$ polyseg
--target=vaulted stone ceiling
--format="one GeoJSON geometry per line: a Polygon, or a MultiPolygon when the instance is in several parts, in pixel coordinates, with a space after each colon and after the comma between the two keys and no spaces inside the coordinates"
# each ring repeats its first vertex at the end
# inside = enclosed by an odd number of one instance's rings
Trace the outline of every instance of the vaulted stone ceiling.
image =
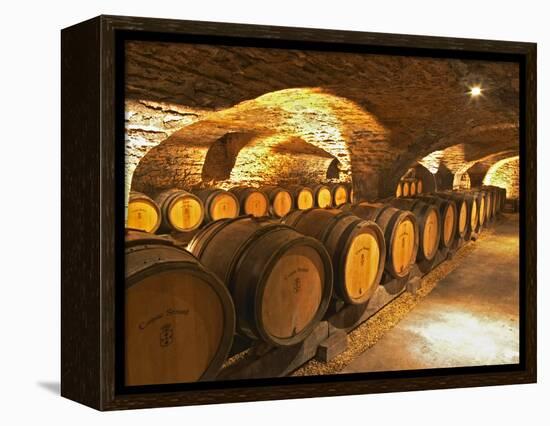
{"type": "Polygon", "coordinates": [[[245,170],[255,162],[257,175],[281,161],[277,173],[265,173],[264,184],[290,180],[297,174],[295,159],[304,155],[303,166],[315,171],[308,175],[311,180],[323,178],[329,165],[337,164],[342,181],[352,180],[358,193],[368,197],[383,196],[393,193],[396,180],[418,161],[435,151],[447,152],[445,162],[449,169],[466,170],[477,161],[500,152],[518,150],[519,68],[515,63],[325,52],[141,42],[132,42],[127,45],[126,87],[127,105],[127,153],[131,151],[130,169],[135,168],[134,185],[137,189],[153,190],[171,186],[194,186],[205,182],[230,184],[247,183],[260,184],[245,170]],[[211,147],[225,156],[230,169],[218,175],[203,171],[211,147]],[[483,88],[482,96],[472,99],[468,94],[469,88],[476,83],[483,88]],[[148,118],[137,122],[136,117],[148,118]]]}

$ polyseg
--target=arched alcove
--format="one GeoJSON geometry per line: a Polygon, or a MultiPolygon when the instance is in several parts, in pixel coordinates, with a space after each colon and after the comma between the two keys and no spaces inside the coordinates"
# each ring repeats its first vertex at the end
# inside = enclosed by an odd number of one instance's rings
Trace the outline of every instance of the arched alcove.
{"type": "Polygon", "coordinates": [[[515,199],[519,198],[519,181],[520,177],[519,166],[519,156],[514,156],[500,160],[491,166],[487,172],[483,182],[486,185],[492,185],[507,189],[506,190],[506,197],[509,199],[515,199]]]}

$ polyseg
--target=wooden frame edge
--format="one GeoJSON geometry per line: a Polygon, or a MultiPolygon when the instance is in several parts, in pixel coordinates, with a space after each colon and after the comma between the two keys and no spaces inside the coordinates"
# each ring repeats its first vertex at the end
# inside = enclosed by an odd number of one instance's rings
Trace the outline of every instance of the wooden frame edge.
{"type": "MultiPolygon", "coordinates": [[[[327,30],[140,18],[103,15],[64,30],[65,38],[72,31],[97,32],[97,67],[92,67],[79,78],[84,86],[86,78],[97,78],[97,99],[90,95],[98,104],[70,113],[64,79],[62,87],[62,125],[73,113],[76,121],[71,125],[77,128],[85,115],[94,126],[79,141],[84,149],[81,153],[71,151],[73,127],[62,127],[62,331],[62,395],[100,410],[106,410],[313,397],[527,383],[536,382],[536,237],[536,215],[528,212],[536,212],[536,43],[494,41],[327,30]],[[523,183],[530,191],[522,191],[522,209],[530,235],[526,245],[524,302],[529,306],[522,329],[526,345],[524,370],[515,372],[497,372],[458,376],[446,375],[416,378],[388,378],[307,384],[298,384],[149,394],[119,395],[115,394],[115,333],[114,326],[115,276],[113,267],[115,218],[113,214],[116,203],[115,191],[116,171],[114,142],[116,138],[115,117],[115,34],[117,30],[172,32],[194,34],[301,40],[334,43],[352,43],[409,48],[486,52],[498,52],[523,56],[525,60],[525,139],[528,162],[523,169],[523,183]],[[82,234],[80,250],[74,242],[77,220],[68,216],[81,212],[84,205],[97,213],[98,225],[84,221],[90,227],[82,234]],[[71,156],[94,153],[92,164],[97,173],[97,182],[93,183],[86,168],[78,170],[71,156]],[[79,314],[79,325],[83,322],[90,326],[78,337],[76,326],[67,328],[67,317],[79,314]],[[82,205],[70,198],[75,194],[90,187],[94,189],[82,205]],[[90,260],[86,273],[73,270],[76,258],[90,260]],[[90,349],[90,353],[81,357],[75,347],[90,349]],[[75,288],[74,279],[83,284],[82,290],[75,288]],[[86,294],[94,294],[93,299],[84,304],[86,294]],[[96,251],[97,260],[85,250],[96,251]],[[79,379],[70,378],[71,372],[79,379]]],[[[67,51],[63,47],[62,62],[67,51]]]]}

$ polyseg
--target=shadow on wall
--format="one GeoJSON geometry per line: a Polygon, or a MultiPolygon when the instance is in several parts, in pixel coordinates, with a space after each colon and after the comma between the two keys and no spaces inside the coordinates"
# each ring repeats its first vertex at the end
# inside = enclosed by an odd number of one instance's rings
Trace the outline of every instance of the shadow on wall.
{"type": "Polygon", "coordinates": [[[414,166],[414,173],[415,177],[422,180],[423,188],[423,192],[426,193],[430,192],[434,192],[438,190],[438,188],[436,180],[435,175],[430,172],[427,168],[422,165],[418,163],[418,164],[414,166]]]}
{"type": "Polygon", "coordinates": [[[395,155],[386,139],[386,129],[380,125],[375,117],[348,99],[325,93],[321,88],[297,88],[268,93],[252,100],[242,102],[230,108],[214,112],[174,133],[158,145],[141,151],[143,155],[134,171],[126,170],[133,176],[132,186],[136,191],[155,192],[171,187],[193,187],[212,183],[223,186],[272,183],[299,179],[316,182],[334,179],[350,183],[352,170],[376,169],[375,161],[392,161],[387,156],[395,155]],[[376,150],[369,145],[372,139],[376,139],[376,150]],[[302,176],[311,169],[311,176],[302,176]],[[278,176],[270,176],[273,170],[278,176]],[[184,177],[181,170],[187,171],[184,177]]]}

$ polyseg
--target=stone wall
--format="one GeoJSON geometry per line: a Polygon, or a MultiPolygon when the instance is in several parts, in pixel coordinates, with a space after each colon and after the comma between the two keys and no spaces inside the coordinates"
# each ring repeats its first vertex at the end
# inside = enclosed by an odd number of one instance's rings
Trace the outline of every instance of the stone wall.
{"type": "Polygon", "coordinates": [[[439,189],[449,186],[449,174],[464,173],[472,164],[498,152],[518,149],[518,130],[519,70],[516,64],[510,63],[315,51],[303,51],[246,47],[143,42],[127,42],[126,73],[126,187],[151,193],[173,186],[188,188],[207,186],[255,185],[292,182],[312,183],[327,180],[351,182],[358,197],[370,199],[392,195],[398,178],[419,161],[432,173],[439,189]],[[475,80],[484,82],[484,95],[474,100],[467,95],[467,87],[475,80]]]}
{"type": "Polygon", "coordinates": [[[519,197],[520,176],[519,161],[519,157],[517,156],[511,158],[502,160],[494,164],[488,171],[484,179],[484,184],[498,186],[506,189],[506,195],[508,199],[518,199],[519,197]]]}

